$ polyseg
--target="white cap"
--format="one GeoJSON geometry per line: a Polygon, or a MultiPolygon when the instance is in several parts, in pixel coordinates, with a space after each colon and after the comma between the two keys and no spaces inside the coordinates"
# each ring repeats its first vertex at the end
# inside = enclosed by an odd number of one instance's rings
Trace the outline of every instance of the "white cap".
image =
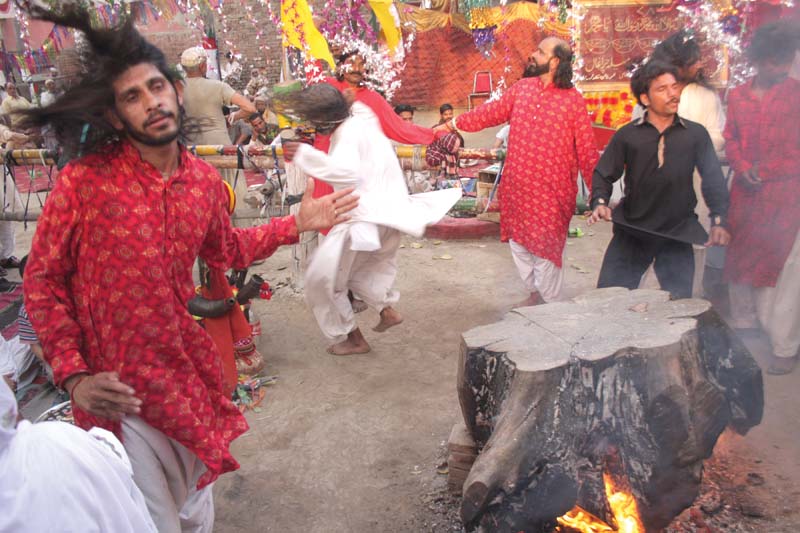
{"type": "Polygon", "coordinates": [[[193,68],[199,66],[206,61],[207,58],[205,50],[200,46],[196,46],[184,50],[180,58],[180,64],[186,68],[193,68]]]}

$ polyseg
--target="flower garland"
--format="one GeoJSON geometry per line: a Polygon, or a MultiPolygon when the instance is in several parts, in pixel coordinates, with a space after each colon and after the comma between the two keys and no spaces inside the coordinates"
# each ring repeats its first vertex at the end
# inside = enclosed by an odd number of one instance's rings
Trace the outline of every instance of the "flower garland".
{"type": "MultiPolygon", "coordinates": [[[[328,39],[332,49],[336,49],[338,54],[350,54],[354,53],[360,55],[365,60],[365,76],[364,83],[367,87],[383,94],[390,102],[395,92],[402,86],[399,76],[404,67],[404,63],[390,61],[388,53],[384,50],[379,50],[365,41],[354,37],[345,32],[328,39]]],[[[346,65],[341,68],[347,69],[346,65]]]]}

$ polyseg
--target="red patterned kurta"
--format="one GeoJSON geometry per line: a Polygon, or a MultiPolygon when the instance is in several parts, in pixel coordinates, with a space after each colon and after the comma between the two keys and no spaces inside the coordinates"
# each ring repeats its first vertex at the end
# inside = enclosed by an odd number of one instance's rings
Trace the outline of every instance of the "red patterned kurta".
{"type": "MultiPolygon", "coordinates": [[[[246,268],[253,260],[270,255],[280,245],[297,241],[294,217],[273,220],[268,226],[233,230],[227,210],[228,195],[219,174],[209,165],[181,149],[181,164],[175,174],[166,181],[154,166],[142,160],[137,150],[128,143],[119,143],[105,153],[89,155],[63,168],[38,223],[25,273],[25,304],[58,384],[79,372],[118,371],[121,381],[132,386],[143,403],[141,416],[146,422],[187,447],[203,461],[209,470],[200,480],[201,487],[239,466],[229,451],[229,443],[248,428],[245,420],[223,392],[221,359],[211,339],[187,312],[187,301],[195,295],[191,269],[198,254],[213,268],[246,268]]],[[[120,425],[75,408],[75,421],[82,427],[100,426],[120,434],[120,425]]]]}
{"type": "Polygon", "coordinates": [[[725,275],[727,280],[759,287],[775,286],[800,228],[800,100],[800,81],[789,78],[767,91],[760,100],[753,95],[751,82],[737,88],[730,93],[725,131],[726,153],[735,174],[731,190],[731,202],[728,216],[732,239],[727,249],[725,275]],[[747,189],[740,174],[758,163],[757,173],[763,184],[758,190],[747,189]]]}
{"type": "Polygon", "coordinates": [[[549,260],[561,268],[563,251],[571,218],[575,210],[577,191],[577,169],[591,190],[591,177],[598,158],[598,151],[582,95],[575,89],[560,89],[551,84],[545,86],[539,78],[525,78],[514,84],[498,99],[457,117],[455,126],[465,131],[472,132],[509,122],[511,127],[508,142],[508,150],[499,190],[501,217],[501,240],[506,241],[512,239],[526,248],[534,255],[549,260]]]}

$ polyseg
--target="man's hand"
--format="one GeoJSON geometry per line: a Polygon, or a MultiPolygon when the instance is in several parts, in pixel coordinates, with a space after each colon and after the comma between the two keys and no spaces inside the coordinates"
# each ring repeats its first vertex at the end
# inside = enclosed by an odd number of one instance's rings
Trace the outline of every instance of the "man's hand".
{"type": "Polygon", "coordinates": [[[314,189],[314,180],[309,177],[306,190],[300,205],[300,210],[295,216],[298,233],[324,229],[346,221],[351,218],[345,214],[357,207],[359,198],[352,194],[354,188],[347,188],[316,199],[312,198],[314,189]]]}
{"type": "Polygon", "coordinates": [[[712,226],[710,230],[709,237],[708,241],[705,244],[705,246],[727,246],[729,243],[731,238],[730,234],[724,227],[720,226],[712,226]]]}
{"type": "Polygon", "coordinates": [[[284,161],[288,163],[292,161],[298,149],[300,143],[295,141],[290,141],[281,139],[281,144],[284,161]]]}
{"type": "Polygon", "coordinates": [[[740,175],[746,186],[751,189],[757,189],[761,187],[762,183],[761,179],[758,176],[758,169],[757,164],[740,175]]]}
{"type": "Polygon", "coordinates": [[[93,415],[115,421],[120,421],[126,414],[140,414],[142,401],[136,397],[134,389],[120,381],[117,372],[102,372],[97,374],[87,376],[82,375],[69,378],[65,384],[65,388],[69,391],[73,400],[78,407],[93,415]]]}
{"type": "Polygon", "coordinates": [[[588,220],[588,225],[591,225],[601,220],[610,221],[612,220],[612,210],[606,205],[601,204],[596,207],[592,212],[588,220]]]}

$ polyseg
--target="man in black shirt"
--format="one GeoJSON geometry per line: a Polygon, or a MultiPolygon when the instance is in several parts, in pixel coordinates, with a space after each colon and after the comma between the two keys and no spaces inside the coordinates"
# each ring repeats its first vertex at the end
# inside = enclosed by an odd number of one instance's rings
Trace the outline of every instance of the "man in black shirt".
{"type": "Polygon", "coordinates": [[[632,289],[638,287],[641,277],[651,263],[662,287],[675,298],[691,297],[694,268],[692,244],[726,245],[731,238],[724,226],[729,202],[727,187],[709,134],[702,125],[677,116],[680,91],[674,66],[651,60],[636,71],[631,80],[632,92],[646,109],[644,116],[620,129],[610,141],[594,171],[592,193],[592,213],[589,224],[602,220],[614,222],[614,234],[605,255],[597,287],[623,286],[632,289]],[[710,210],[711,224],[710,236],[701,226],[694,211],[697,201],[693,186],[693,172],[696,166],[702,179],[702,193],[710,210]],[[613,211],[608,206],[614,182],[623,175],[625,196],[613,211]]]}

